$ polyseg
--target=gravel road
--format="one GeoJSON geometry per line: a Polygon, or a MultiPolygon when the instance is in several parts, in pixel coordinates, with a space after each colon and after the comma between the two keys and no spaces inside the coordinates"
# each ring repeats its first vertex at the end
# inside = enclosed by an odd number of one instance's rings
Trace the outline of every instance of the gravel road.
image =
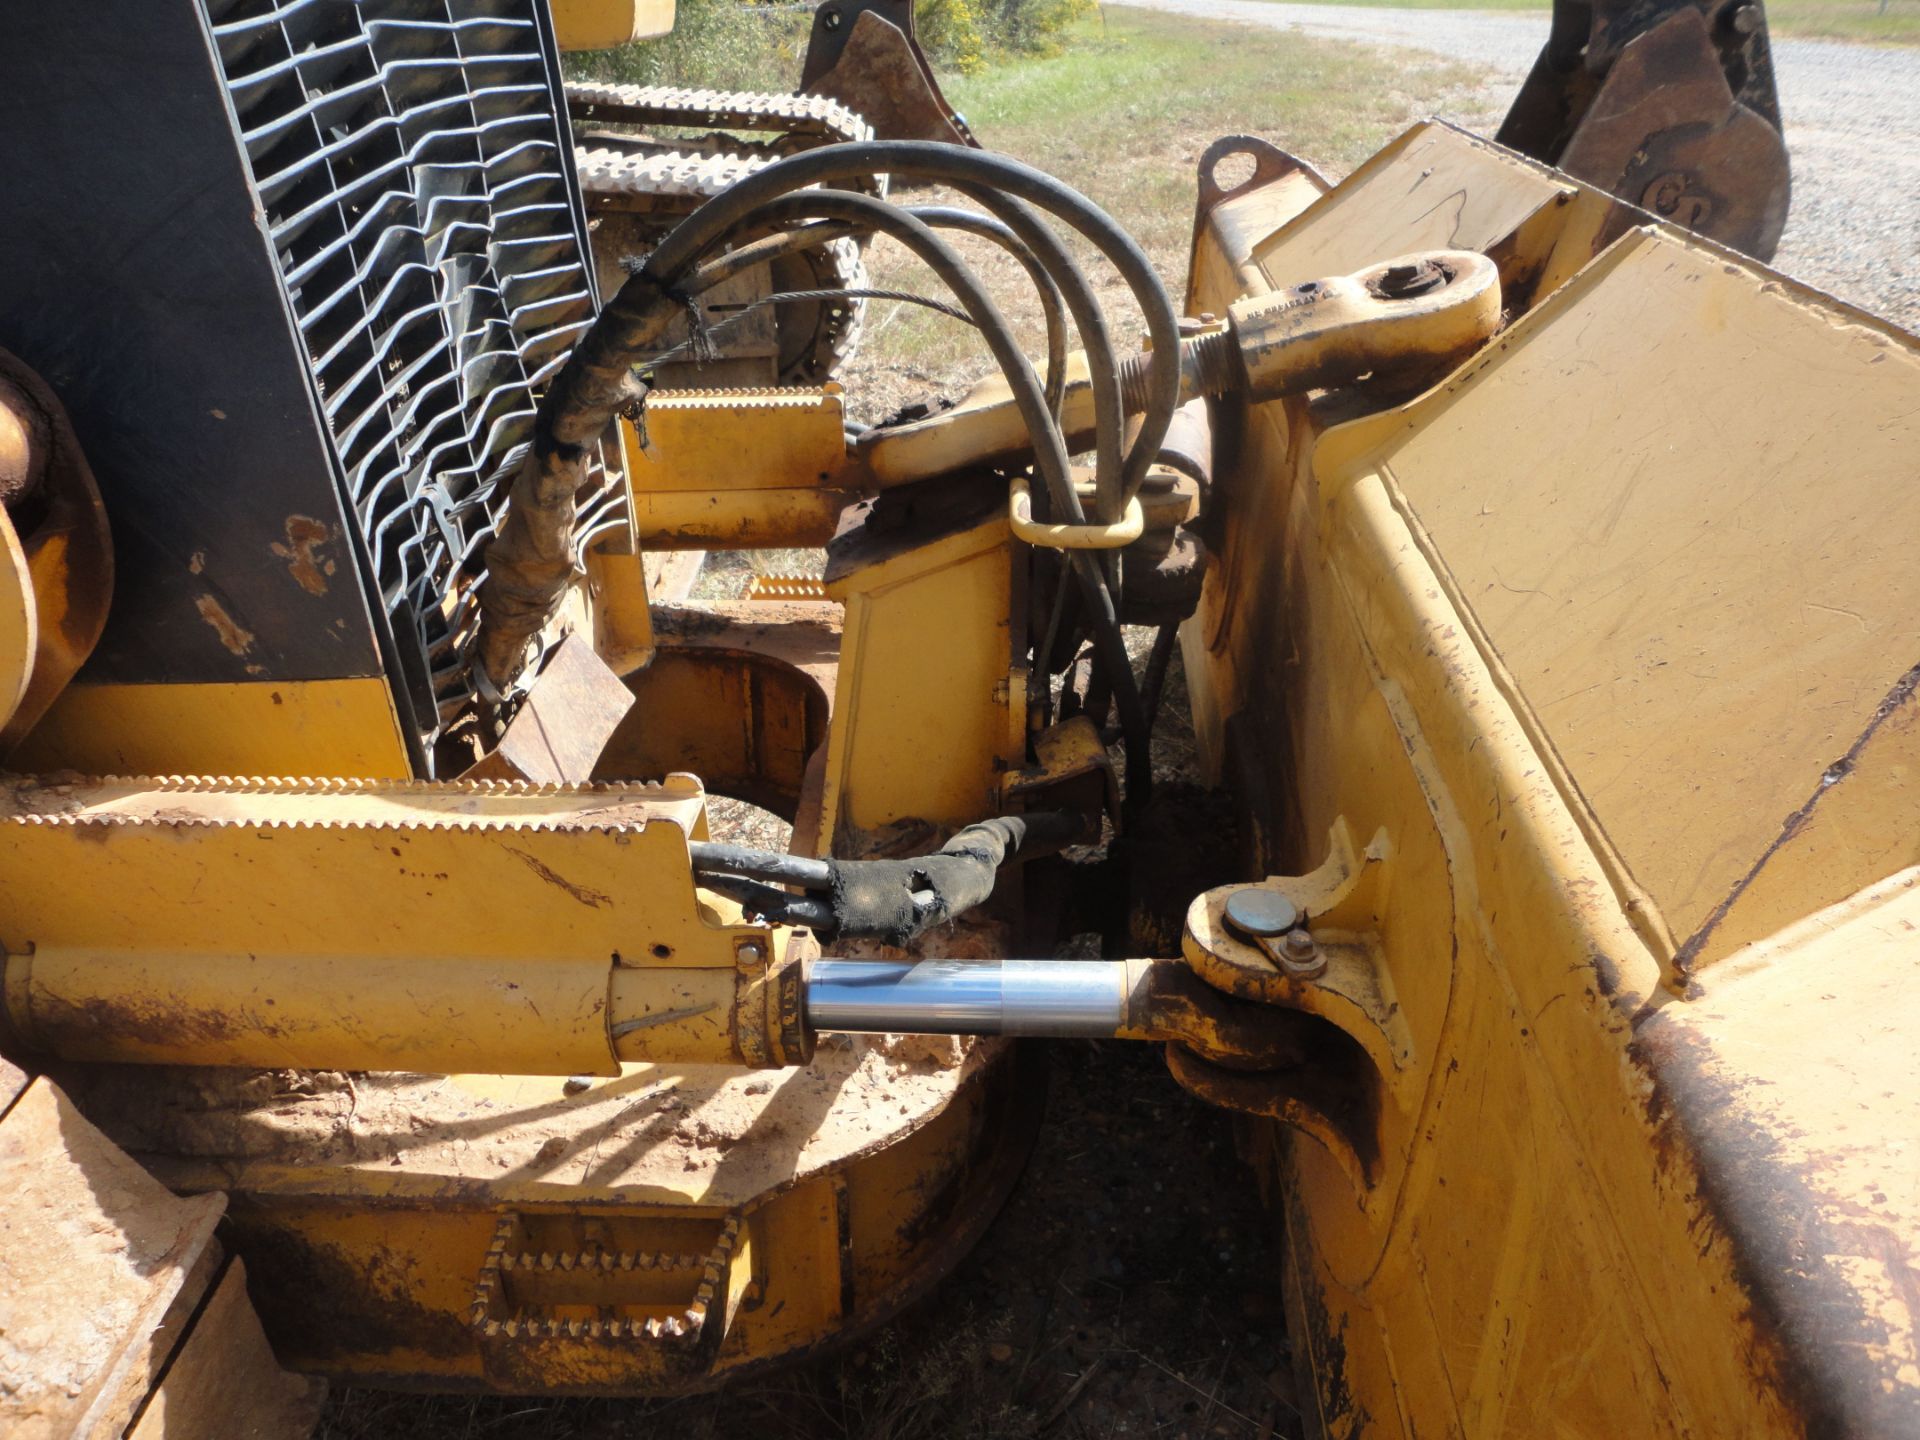
{"type": "MultiPolygon", "coordinates": [[[[1920,329],[1920,48],[1874,46],[1819,40],[1775,39],[1774,54],[1794,178],[1794,194],[1784,241],[1774,263],[1789,274],[1914,329],[1920,329]]],[[[1458,10],[1414,10],[1242,0],[1127,0],[1147,8],[1303,31],[1330,38],[1422,50],[1485,69],[1493,113],[1503,113],[1546,37],[1547,14],[1458,10]]]]}

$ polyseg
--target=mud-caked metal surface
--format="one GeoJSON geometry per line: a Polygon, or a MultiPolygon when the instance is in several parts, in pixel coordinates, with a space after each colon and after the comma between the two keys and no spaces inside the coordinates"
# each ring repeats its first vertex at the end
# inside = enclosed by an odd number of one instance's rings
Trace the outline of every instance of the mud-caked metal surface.
{"type": "Polygon", "coordinates": [[[206,1071],[89,1070],[81,1101],[170,1185],[185,1192],[226,1189],[235,1244],[248,1258],[260,1307],[281,1354],[299,1368],[367,1382],[515,1393],[659,1393],[707,1387],[732,1373],[842,1341],[893,1314],[942,1276],[989,1221],[1019,1170],[1037,1118],[1041,1074],[998,1042],[848,1039],[825,1047],[812,1067],[759,1077],[726,1067],[632,1067],[612,1078],[259,1075],[206,1071]]]}

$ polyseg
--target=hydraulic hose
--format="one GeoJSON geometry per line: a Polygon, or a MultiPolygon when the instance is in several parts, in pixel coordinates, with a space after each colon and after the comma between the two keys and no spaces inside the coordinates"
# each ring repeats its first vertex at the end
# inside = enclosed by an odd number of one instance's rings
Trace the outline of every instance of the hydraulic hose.
{"type": "Polygon", "coordinates": [[[778,884],[795,884],[814,889],[825,889],[831,884],[832,862],[818,859],[713,842],[694,841],[689,846],[692,867],[697,874],[730,873],[778,884]]]}
{"type": "MultiPolygon", "coordinates": [[[[1047,395],[1049,411],[1058,419],[1065,388],[1066,333],[1062,294],[1052,275],[1008,225],[990,216],[955,206],[903,206],[906,213],[937,229],[952,229],[992,240],[1014,257],[1033,281],[1041,303],[1046,330],[1048,353],[1047,395]]],[[[701,266],[685,290],[694,296],[761,264],[840,239],[866,233],[863,226],[850,222],[819,221],[742,245],[701,266]]]]}
{"type": "MultiPolygon", "coordinates": [[[[1055,276],[1066,302],[1097,347],[1103,321],[1084,301],[1085,284],[1058,283],[1070,270],[1059,262],[1059,239],[1003,199],[1028,203],[1064,221],[1091,241],[1127,282],[1145,319],[1152,347],[1134,387],[1146,403],[1139,432],[1120,465],[1121,494],[1132,494],[1164,435],[1181,394],[1178,321],[1166,290],[1139,246],[1092,202],[1050,176],[1004,157],[927,142],[895,141],[832,146],[782,159],[731,187],[676,226],[612,298],[555,379],[537,414],[529,456],[513,483],[499,533],[488,548],[475,676],[485,691],[505,692],[524,666],[527,643],[544,624],[578,564],[572,548],[575,499],[591,448],[618,413],[637,413],[647,389],[630,371],[677,315],[696,303],[687,287],[701,259],[743,225],[766,222],[773,214],[818,215],[828,194],[840,208],[827,217],[916,238],[916,254],[944,253],[938,266],[984,332],[1016,395],[1050,497],[1065,520],[1081,519],[1061,434],[1033,370],[984,290],[926,224],[868,196],[818,190],[797,210],[776,205],[794,191],[883,173],[941,182],[993,197],[1001,218],[1055,276]],[[849,200],[864,200],[878,208],[852,212],[849,200]]],[[[1069,561],[1085,597],[1097,653],[1114,689],[1126,742],[1129,802],[1143,801],[1152,784],[1145,708],[1132,673],[1108,577],[1100,561],[1078,551],[1069,561]]],[[[1117,372],[1099,379],[1100,393],[1119,388],[1117,372]]]]}
{"type": "Polygon", "coordinates": [[[1010,861],[1054,852],[1083,838],[1084,820],[1072,812],[1041,812],[992,819],[963,828],[934,854],[899,860],[820,860],[698,841],[689,848],[697,882],[734,898],[755,913],[778,922],[811,926],[825,936],[862,936],[902,945],[934,926],[968,911],[992,896],[998,869],[1010,861]],[[801,886],[803,895],[776,888],[779,883],[801,886]]]}
{"type": "MultiPolygon", "coordinates": [[[[1010,195],[1057,216],[1089,239],[1121,275],[1142,311],[1152,346],[1144,389],[1148,403],[1141,429],[1126,455],[1121,484],[1128,495],[1137,487],[1159,446],[1179,398],[1178,318],[1166,289],[1139,245],[1100,209],[1070,187],[1033,168],[1003,156],[919,141],[875,141],[827,147],[788,157],[749,176],[710,201],[667,236],[615,302],[643,278],[651,290],[675,288],[683,273],[741,220],[768,199],[807,186],[884,173],[949,184],[984,197],[986,193],[1010,195]]],[[[1002,213],[1018,234],[1022,228],[1002,213]]]]}
{"type": "MultiPolygon", "coordinates": [[[[1118,520],[1133,492],[1127,486],[1127,459],[1124,453],[1125,419],[1117,362],[1104,313],[1085,274],[1069,250],[1040,217],[1034,207],[1017,198],[974,187],[965,192],[1003,220],[1034,253],[1058,285],[1073,319],[1088,361],[1089,381],[1095,405],[1096,517],[1105,524],[1118,520]]],[[[1141,465],[1139,473],[1143,478],[1147,467],[1141,465]]]]}
{"type": "MultiPolygon", "coordinates": [[[[1059,511],[1073,524],[1085,517],[1073,487],[1066,444],[1046,405],[1046,396],[1031,364],[994,300],[963,260],[930,226],[892,205],[860,193],[829,190],[809,190],[774,196],[737,223],[789,225],[818,217],[859,224],[896,239],[924,261],[953,292],[982,333],[1008,381],[1030,437],[1035,440],[1034,461],[1059,511]]],[[[1094,644],[1112,684],[1125,743],[1128,802],[1143,803],[1152,789],[1152,774],[1145,706],[1134,677],[1112,589],[1100,562],[1090,551],[1070,551],[1066,555],[1092,619],[1094,644]]]]}
{"type": "MultiPolygon", "coordinates": [[[[985,214],[949,206],[913,206],[906,212],[937,229],[953,229],[996,241],[1023,266],[1035,287],[1043,311],[1047,339],[1046,408],[1058,426],[1067,381],[1064,308],[1070,309],[1088,359],[1096,413],[1096,515],[1103,520],[1115,519],[1129,496],[1121,482],[1124,411],[1120,374],[1103,313],[1082,269],[1032,206],[1020,200],[974,186],[965,193],[994,214],[985,214]]],[[[817,221],[740,247],[700,267],[689,289],[696,294],[759,263],[863,231],[853,222],[817,221]]],[[[1072,570],[1064,567],[1035,665],[1045,672],[1056,641],[1072,570]]],[[[1116,581],[1114,557],[1104,556],[1109,591],[1116,581]]],[[[1137,387],[1144,374],[1144,356],[1129,368],[1137,387]]],[[[1151,726],[1152,706],[1143,704],[1151,726]]]]}
{"type": "Polygon", "coordinates": [[[1030,436],[1035,439],[1035,463],[1052,494],[1075,506],[1068,453],[1058,428],[1047,409],[1042,384],[996,303],[959,254],[928,225],[896,206],[859,193],[833,190],[810,190],[773,197],[749,215],[749,222],[786,224],[819,216],[855,223],[896,240],[922,260],[955,295],[983,335],[1013,390],[1030,436]]]}
{"type": "Polygon", "coordinates": [[[1009,253],[1029,275],[1040,301],[1045,327],[1048,360],[1045,388],[1047,410],[1058,426],[1066,385],[1067,340],[1062,292],[1053,275],[1032,248],[1009,224],[992,216],[951,206],[912,206],[906,212],[937,229],[951,229],[991,240],[1009,253]]]}

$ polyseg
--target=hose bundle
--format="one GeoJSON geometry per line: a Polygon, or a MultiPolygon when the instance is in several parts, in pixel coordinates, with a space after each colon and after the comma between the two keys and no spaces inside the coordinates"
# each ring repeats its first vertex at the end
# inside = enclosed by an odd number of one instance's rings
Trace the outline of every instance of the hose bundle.
{"type": "MultiPolygon", "coordinates": [[[[1175,306],[1143,251],[1111,218],[1076,191],[1036,169],[999,155],[931,142],[897,141],[833,145],[789,157],[757,172],[710,200],[671,231],[612,299],[557,377],[541,406],[530,453],[510,492],[508,515],[488,552],[478,664],[499,688],[521,669],[528,641],[545,623],[571,575],[573,507],[590,447],[619,413],[637,414],[647,390],[631,370],[677,316],[697,308],[697,296],[749,266],[844,235],[889,235],[930,267],[981,334],[1009,384],[1026,428],[1050,517],[1081,524],[1088,518],[1074,487],[1060,415],[1065,382],[1066,320],[1070,316],[1088,360],[1095,411],[1094,520],[1115,522],[1138,491],[1180,401],[1180,340],[1175,306]],[[1135,391],[1144,402],[1138,431],[1126,445],[1121,373],[1108,325],[1086,276],[1046,216],[1081,234],[1121,276],[1142,312],[1152,347],[1135,391]],[[995,301],[941,230],[990,238],[1015,257],[1035,287],[1046,320],[1048,375],[1043,384],[995,301]],[[954,187],[981,209],[903,206],[835,184],[884,175],[954,187]]],[[[1094,647],[1097,683],[1111,692],[1125,743],[1128,801],[1142,802],[1151,786],[1148,709],[1135,680],[1118,613],[1113,561],[1071,550],[1064,562],[1094,647]]],[[[1049,625],[1035,667],[1047,675],[1058,626],[1049,625]]]]}
{"type": "Polygon", "coordinates": [[[994,818],[961,829],[935,854],[906,859],[844,860],[815,859],[710,842],[690,842],[692,868],[701,885],[734,898],[755,915],[781,923],[809,926],[825,938],[860,936],[900,945],[985,901],[993,891],[997,870],[1005,862],[1056,851],[1085,838],[1083,817],[1064,811],[994,818]],[[777,888],[783,885],[798,886],[803,893],[777,888]]]}

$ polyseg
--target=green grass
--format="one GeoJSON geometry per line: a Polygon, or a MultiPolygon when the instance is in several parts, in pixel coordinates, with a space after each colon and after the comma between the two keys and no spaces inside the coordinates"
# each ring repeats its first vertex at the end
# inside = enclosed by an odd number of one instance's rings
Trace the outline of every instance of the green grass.
{"type": "Polygon", "coordinates": [[[1209,141],[1228,132],[1256,134],[1323,167],[1344,171],[1367,155],[1452,88],[1472,84],[1478,75],[1467,66],[1378,55],[1362,46],[1148,11],[1117,8],[1072,27],[1055,57],[996,66],[980,76],[949,81],[946,92],[986,143],[1064,177],[1104,205],[1151,250],[1190,228],[1197,156],[1209,141]]]}
{"type": "Polygon", "coordinates": [[[1904,45],[1920,44],[1920,0],[1889,0],[1884,14],[1878,0],[1772,0],[1766,7],[1771,32],[1777,35],[1808,38],[1831,38],[1904,45]]]}
{"type": "MultiPolygon", "coordinates": [[[[1054,57],[999,62],[975,77],[943,77],[944,90],[984,143],[1065,180],[1107,210],[1145,249],[1177,296],[1185,283],[1199,155],[1219,135],[1255,134],[1331,173],[1342,174],[1416,119],[1441,108],[1473,107],[1478,71],[1443,60],[1422,61],[1307,35],[1116,7],[1072,27],[1054,57]]],[[[988,368],[979,344],[952,322],[917,309],[903,308],[869,322],[878,333],[863,351],[852,380],[866,393],[904,377],[898,397],[902,401],[988,368]]],[[[883,244],[870,258],[877,284],[938,289],[911,263],[883,244]]],[[[1003,296],[1023,295],[1025,283],[995,256],[976,246],[983,277],[1003,296]]],[[[1035,354],[1043,343],[1036,317],[1024,302],[1012,309],[1023,342],[1035,354]]],[[[1117,293],[1106,295],[1120,337],[1128,334],[1127,308],[1117,293]]]]}
{"type": "MultiPolygon", "coordinates": [[[[1841,39],[1884,44],[1920,44],[1920,0],[1888,0],[1884,7],[1879,0],[1767,0],[1766,7],[1771,34],[1784,37],[1841,39]]],[[[1465,9],[1489,11],[1528,11],[1546,14],[1548,9],[1537,0],[1290,0],[1294,3],[1352,4],[1415,9],[1465,9]]]]}

